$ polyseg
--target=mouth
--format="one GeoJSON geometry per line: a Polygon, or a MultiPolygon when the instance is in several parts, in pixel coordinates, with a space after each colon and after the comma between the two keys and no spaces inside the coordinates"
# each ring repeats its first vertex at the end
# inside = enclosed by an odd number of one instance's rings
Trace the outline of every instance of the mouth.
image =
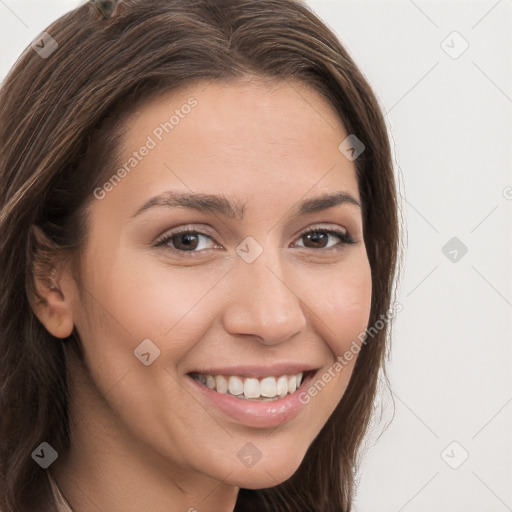
{"type": "Polygon", "coordinates": [[[219,375],[205,374],[194,372],[187,374],[202,385],[217,393],[229,395],[243,400],[259,402],[270,401],[276,401],[294,393],[299,389],[301,385],[309,376],[314,374],[315,370],[299,372],[295,374],[289,374],[273,376],[266,376],[262,378],[248,377],[236,375],[219,375]]]}
{"type": "Polygon", "coordinates": [[[190,383],[192,393],[196,393],[197,399],[208,412],[213,404],[215,410],[239,424],[253,428],[275,428],[290,422],[307,407],[300,399],[300,395],[306,387],[310,385],[319,370],[306,365],[288,364],[282,363],[267,368],[260,366],[246,366],[235,368],[204,369],[187,373],[186,382],[190,383]]]}

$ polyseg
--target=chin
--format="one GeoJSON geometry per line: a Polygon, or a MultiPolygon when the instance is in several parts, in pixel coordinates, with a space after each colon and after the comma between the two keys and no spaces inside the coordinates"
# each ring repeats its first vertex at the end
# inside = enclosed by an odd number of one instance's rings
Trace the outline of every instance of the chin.
{"type": "Polygon", "coordinates": [[[241,471],[238,467],[229,478],[232,485],[242,488],[254,490],[274,487],[290,479],[300,466],[300,460],[298,464],[295,459],[288,461],[275,461],[275,463],[265,463],[261,460],[251,468],[245,468],[241,471]]]}

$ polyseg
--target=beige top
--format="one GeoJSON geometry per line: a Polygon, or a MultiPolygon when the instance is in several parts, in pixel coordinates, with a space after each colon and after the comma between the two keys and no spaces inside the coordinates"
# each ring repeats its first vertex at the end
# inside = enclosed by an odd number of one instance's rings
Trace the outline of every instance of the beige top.
{"type": "Polygon", "coordinates": [[[48,477],[53,493],[57,506],[58,512],[73,512],[69,504],[60,491],[59,487],[55,481],[51,476],[49,472],[47,472],[48,477]]]}

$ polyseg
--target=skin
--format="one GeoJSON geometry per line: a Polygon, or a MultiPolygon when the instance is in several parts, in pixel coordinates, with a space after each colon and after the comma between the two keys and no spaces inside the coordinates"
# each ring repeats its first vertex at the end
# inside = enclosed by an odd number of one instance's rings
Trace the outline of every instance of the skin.
{"type": "Polygon", "coordinates": [[[48,304],[34,308],[39,319],[54,336],[67,338],[75,324],[85,348],[86,368],[69,358],[71,449],[54,463],[50,470],[75,512],[98,511],[233,511],[239,488],[269,488],[288,479],[298,468],[306,452],[344,394],[356,357],[291,420],[273,428],[247,427],[231,418],[193,390],[185,375],[195,369],[248,363],[265,365],[280,361],[313,363],[321,376],[367,327],[371,303],[371,273],[363,238],[362,212],[359,206],[346,203],[318,212],[297,216],[292,213],[298,202],[329,192],[343,191],[360,200],[354,165],[337,148],[348,135],[332,106],[313,89],[297,82],[270,84],[254,78],[226,83],[199,84],[165,95],[143,107],[127,122],[130,128],[123,145],[124,163],[162,121],[194,95],[199,104],[103,199],[91,198],[89,238],[81,253],[80,286],[68,265],[59,266],[56,276],[57,291],[38,285],[48,304]],[[243,220],[182,208],[154,207],[131,219],[147,200],[168,190],[221,194],[245,206],[243,220]],[[185,226],[199,230],[195,258],[183,246],[183,237],[174,237],[174,247],[154,247],[160,236],[185,226]],[[344,245],[335,234],[314,245],[303,233],[309,227],[347,230],[356,245],[344,245]],[[263,253],[250,265],[237,254],[236,247],[249,235],[263,247],[263,253]],[[143,365],[132,352],[147,337],[162,351],[150,366],[143,365]],[[236,453],[249,441],[263,454],[261,460],[251,468],[241,463],[236,453]]]}

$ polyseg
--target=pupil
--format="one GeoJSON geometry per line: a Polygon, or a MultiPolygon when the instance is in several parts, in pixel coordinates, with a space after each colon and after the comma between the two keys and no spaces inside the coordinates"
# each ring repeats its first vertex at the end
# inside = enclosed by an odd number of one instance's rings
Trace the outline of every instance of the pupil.
{"type": "Polygon", "coordinates": [[[189,233],[187,233],[182,235],[181,234],[180,239],[185,242],[183,244],[185,248],[191,249],[195,249],[197,246],[197,235],[189,233]],[[195,244],[194,246],[194,242],[196,242],[195,244]]]}
{"type": "Polygon", "coordinates": [[[306,235],[310,241],[317,245],[321,245],[322,244],[322,240],[321,239],[326,237],[327,236],[325,233],[321,233],[315,232],[317,233],[311,233],[306,235]]]}

